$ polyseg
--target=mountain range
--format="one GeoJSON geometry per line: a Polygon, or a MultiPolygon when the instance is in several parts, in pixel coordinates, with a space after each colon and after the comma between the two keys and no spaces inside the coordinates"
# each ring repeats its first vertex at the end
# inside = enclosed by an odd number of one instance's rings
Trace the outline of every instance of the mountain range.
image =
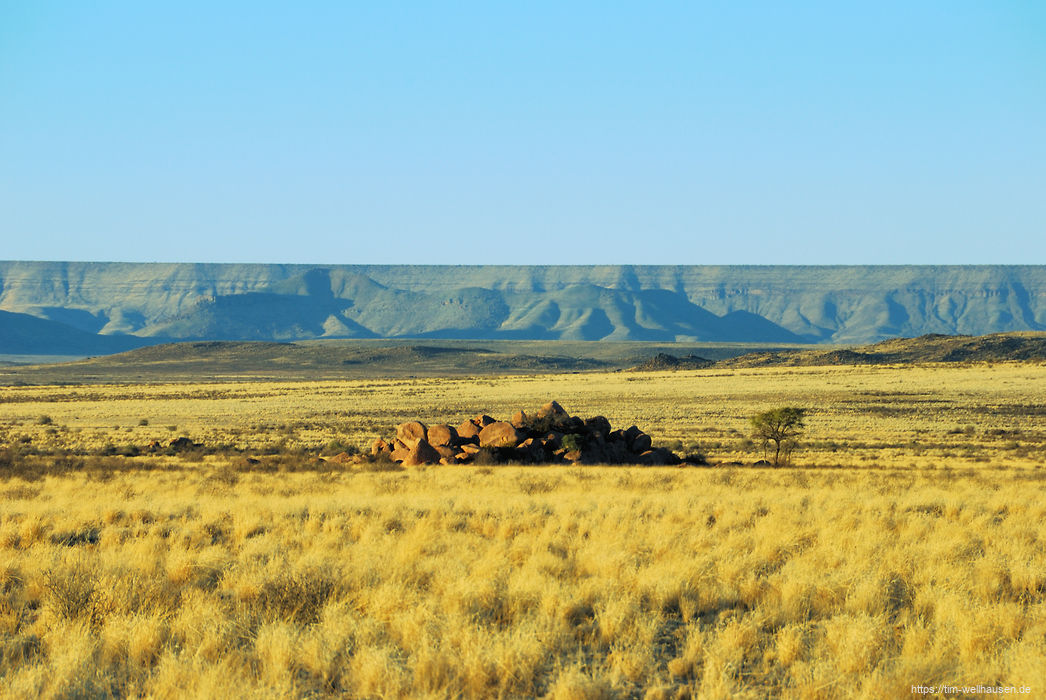
{"type": "Polygon", "coordinates": [[[47,262],[0,262],[0,331],[0,353],[98,354],[174,340],[251,340],[288,341],[321,338],[421,338],[613,340],[855,344],[931,333],[972,335],[1046,329],[1046,266],[412,266],[47,262]]]}

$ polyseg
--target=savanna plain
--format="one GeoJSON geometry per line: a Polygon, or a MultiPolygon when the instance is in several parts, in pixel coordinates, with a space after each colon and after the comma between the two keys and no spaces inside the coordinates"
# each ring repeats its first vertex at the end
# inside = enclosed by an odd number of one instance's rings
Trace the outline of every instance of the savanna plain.
{"type": "Polygon", "coordinates": [[[9,386],[0,393],[0,697],[202,697],[901,698],[925,687],[1007,686],[1025,697],[1046,697],[1046,366],[1030,362],[962,365],[808,367],[352,380],[9,386]],[[554,399],[580,417],[605,415],[616,428],[636,424],[669,450],[704,454],[709,466],[655,467],[470,465],[415,467],[329,459],[362,450],[405,420],[454,424],[482,412],[502,419],[554,399]],[[748,417],[778,405],[807,408],[807,433],[788,468],[754,467],[763,450],[750,436],[748,417]],[[179,451],[146,449],[183,435],[196,445],[179,451]]]}

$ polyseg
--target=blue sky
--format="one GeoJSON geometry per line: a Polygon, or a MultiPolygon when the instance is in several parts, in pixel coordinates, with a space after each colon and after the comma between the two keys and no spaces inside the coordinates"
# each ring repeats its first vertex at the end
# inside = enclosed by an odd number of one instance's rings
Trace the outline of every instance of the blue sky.
{"type": "Polygon", "coordinates": [[[758,264],[1046,263],[1046,3],[1000,1],[620,3],[93,2],[0,0],[0,259],[345,263],[758,264]]]}

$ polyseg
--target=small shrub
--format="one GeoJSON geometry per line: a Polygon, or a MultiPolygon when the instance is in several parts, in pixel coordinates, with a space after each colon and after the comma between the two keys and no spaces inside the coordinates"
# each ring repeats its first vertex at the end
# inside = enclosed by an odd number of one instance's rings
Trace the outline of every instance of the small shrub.
{"type": "Polygon", "coordinates": [[[48,415],[40,415],[37,421],[38,425],[52,425],[53,421],[52,417],[48,415]]]}
{"type": "Polygon", "coordinates": [[[359,449],[356,445],[343,442],[339,439],[334,439],[326,444],[322,449],[320,454],[326,456],[339,454],[343,452],[350,455],[355,455],[359,453],[359,449]]]}
{"type": "Polygon", "coordinates": [[[479,466],[490,466],[503,464],[505,461],[500,453],[495,449],[490,447],[483,447],[473,456],[472,464],[479,466]]]}
{"type": "Polygon", "coordinates": [[[557,478],[541,478],[521,477],[517,480],[521,492],[528,495],[547,493],[554,491],[561,483],[561,479],[557,478]]]}
{"type": "Polygon", "coordinates": [[[583,446],[582,436],[572,433],[564,435],[561,441],[561,446],[568,451],[582,450],[583,446]]]}
{"type": "Polygon", "coordinates": [[[46,601],[60,617],[71,619],[91,616],[93,612],[92,599],[94,595],[97,582],[97,574],[92,570],[80,564],[69,568],[48,571],[45,576],[46,601]]]}

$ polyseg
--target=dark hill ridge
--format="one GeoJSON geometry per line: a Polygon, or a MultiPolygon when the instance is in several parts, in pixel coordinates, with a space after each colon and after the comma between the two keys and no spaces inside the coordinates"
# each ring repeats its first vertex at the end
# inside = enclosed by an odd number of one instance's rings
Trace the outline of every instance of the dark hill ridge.
{"type": "Polygon", "coordinates": [[[0,352],[5,354],[46,355],[74,355],[115,353],[141,346],[149,341],[131,336],[104,336],[89,332],[55,321],[39,318],[31,315],[0,311],[0,352]]]}
{"type": "Polygon", "coordinates": [[[525,374],[603,370],[661,371],[774,366],[855,365],[1017,361],[1046,362],[1046,333],[1013,333],[977,337],[929,335],[918,338],[892,340],[866,346],[826,350],[780,349],[742,354],[744,347],[707,345],[696,348],[719,359],[706,359],[691,352],[678,357],[667,350],[686,351],[693,347],[683,344],[675,346],[640,343],[601,343],[562,341],[550,346],[546,341],[491,341],[484,347],[467,341],[449,340],[433,345],[406,341],[340,340],[293,343],[208,341],[165,344],[73,362],[0,368],[0,384],[73,384],[182,381],[297,379],[364,379],[422,376],[432,377],[525,374]]]}
{"type": "Polygon", "coordinates": [[[467,376],[491,374],[566,372],[613,368],[621,365],[606,360],[561,354],[540,354],[528,343],[496,341],[502,348],[493,349],[464,344],[441,346],[411,343],[390,344],[373,341],[341,341],[286,343],[250,341],[200,341],[163,344],[66,363],[0,368],[0,385],[14,383],[83,383],[137,381],[191,381],[227,378],[248,379],[331,379],[420,376],[467,376]]]}
{"type": "MultiPolygon", "coordinates": [[[[962,334],[1046,330],[1046,266],[423,266],[174,264],[46,262],[0,262],[0,309],[66,325],[89,334],[132,335],[152,343],[168,340],[225,340],[292,341],[321,338],[375,338],[595,340],[852,344],[931,333],[962,334]]],[[[0,334],[0,353],[13,353],[9,334],[0,334]]],[[[100,350],[85,347],[69,351],[92,355],[100,350]]],[[[40,352],[56,352],[42,342],[40,352]]]]}
{"type": "Polygon", "coordinates": [[[639,371],[656,371],[690,369],[702,369],[714,365],[715,361],[692,354],[680,357],[661,352],[632,369],[639,371]]]}
{"type": "Polygon", "coordinates": [[[720,361],[717,366],[750,367],[781,365],[801,366],[826,365],[870,365],[934,363],[1025,361],[1046,362],[1046,333],[1009,333],[980,336],[951,336],[931,334],[909,339],[893,339],[866,346],[828,351],[806,350],[790,350],[762,353],[752,353],[720,361]]]}

